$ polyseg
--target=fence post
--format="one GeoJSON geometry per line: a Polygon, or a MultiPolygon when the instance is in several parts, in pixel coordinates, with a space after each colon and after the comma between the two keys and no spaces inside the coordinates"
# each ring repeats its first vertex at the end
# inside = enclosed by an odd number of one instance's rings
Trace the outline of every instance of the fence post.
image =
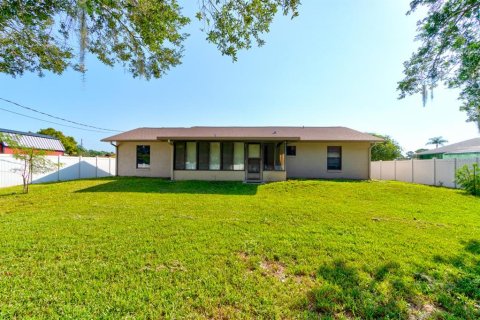
{"type": "Polygon", "coordinates": [[[414,160],[412,157],[411,162],[411,178],[413,184],[414,182],[414,160]]]}
{"type": "Polygon", "coordinates": [[[95,157],[96,161],[96,167],[95,165],[96,168],[95,177],[98,178],[98,156],[95,157]]]}
{"type": "Polygon", "coordinates": [[[394,179],[396,182],[397,178],[397,161],[395,158],[394,163],[394,179]]]}
{"type": "Polygon", "coordinates": [[[58,155],[57,160],[57,181],[60,181],[60,155],[58,155]]]}
{"type": "Polygon", "coordinates": [[[113,175],[111,173],[111,157],[108,158],[109,162],[108,161],[109,169],[109,176],[113,175]]]}
{"type": "Polygon", "coordinates": [[[380,167],[380,180],[384,180],[382,178],[382,160],[379,161],[380,167]]]}
{"type": "Polygon", "coordinates": [[[79,158],[78,167],[79,167],[78,170],[78,179],[81,179],[81,164],[82,156],[79,156],[78,160],[79,158]]]}
{"type": "Polygon", "coordinates": [[[434,156],[433,161],[433,168],[434,174],[433,172],[434,186],[438,185],[437,184],[436,173],[436,160],[437,160],[434,156]]]}
{"type": "Polygon", "coordinates": [[[454,174],[453,172],[454,180],[454,187],[456,190],[457,186],[456,178],[457,164],[457,158],[454,158],[454,174]]]}

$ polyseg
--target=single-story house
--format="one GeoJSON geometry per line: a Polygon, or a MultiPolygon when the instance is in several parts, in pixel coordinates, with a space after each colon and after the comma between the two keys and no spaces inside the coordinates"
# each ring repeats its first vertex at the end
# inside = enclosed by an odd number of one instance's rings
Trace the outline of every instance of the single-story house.
{"type": "MultiPolygon", "coordinates": [[[[5,129],[0,129],[0,137],[5,136],[14,141],[20,146],[27,148],[31,148],[45,152],[46,155],[65,155],[65,149],[63,145],[60,140],[54,137],[46,135],[5,129]]],[[[14,154],[14,149],[9,146],[8,141],[0,141],[0,154],[14,154]]]]}
{"type": "Polygon", "coordinates": [[[289,178],[370,179],[370,152],[372,144],[383,140],[371,135],[343,127],[191,127],[189,128],[139,128],[106,138],[101,140],[115,144],[117,157],[117,175],[122,176],[139,176],[168,178],[174,180],[268,181],[281,181],[289,178]]]}
{"type": "Polygon", "coordinates": [[[440,159],[445,159],[458,158],[465,159],[480,158],[480,137],[471,139],[452,144],[434,149],[421,152],[416,154],[417,159],[431,159],[435,158],[440,159]]]}

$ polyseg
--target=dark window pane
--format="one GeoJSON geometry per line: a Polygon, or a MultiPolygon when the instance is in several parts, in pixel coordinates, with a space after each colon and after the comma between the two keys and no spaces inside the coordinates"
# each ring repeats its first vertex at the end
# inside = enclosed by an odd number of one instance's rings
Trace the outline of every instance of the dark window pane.
{"type": "Polygon", "coordinates": [[[137,158],[136,165],[137,168],[149,168],[150,166],[150,146],[144,145],[137,145],[137,151],[136,149],[137,154],[137,158]]]}
{"type": "Polygon", "coordinates": [[[176,142],[175,145],[175,169],[178,170],[185,170],[185,160],[186,150],[186,146],[185,142],[176,142]]]}
{"type": "Polygon", "coordinates": [[[210,143],[208,142],[199,142],[198,145],[198,169],[201,170],[209,170],[209,153],[210,147],[209,149],[210,143]]]}
{"type": "Polygon", "coordinates": [[[233,170],[234,149],[234,145],[233,142],[223,142],[222,145],[222,170],[233,170]]]}
{"type": "Polygon", "coordinates": [[[265,143],[263,147],[264,170],[268,170],[267,171],[275,169],[274,165],[275,153],[275,144],[273,143],[265,143]]]}
{"type": "Polygon", "coordinates": [[[280,171],[285,170],[285,143],[283,142],[279,143],[276,143],[275,154],[275,170],[279,170],[280,171]]]}
{"type": "Polygon", "coordinates": [[[341,170],[342,168],[342,150],[340,146],[331,146],[327,147],[327,169],[330,170],[341,170]]]}
{"type": "Polygon", "coordinates": [[[287,156],[296,156],[296,146],[287,146],[286,148],[286,152],[287,156]]]}

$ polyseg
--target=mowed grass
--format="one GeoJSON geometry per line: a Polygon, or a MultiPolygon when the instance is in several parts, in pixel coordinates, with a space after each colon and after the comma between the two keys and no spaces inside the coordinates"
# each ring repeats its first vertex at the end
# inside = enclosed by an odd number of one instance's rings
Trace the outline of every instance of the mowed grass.
{"type": "Polygon", "coordinates": [[[0,318],[69,318],[73,319],[166,318],[244,318],[427,319],[474,319],[480,317],[480,198],[469,196],[460,191],[394,182],[291,181],[261,185],[219,182],[176,182],[144,178],[108,178],[57,183],[32,186],[29,195],[19,194],[20,188],[0,189],[0,318]]]}

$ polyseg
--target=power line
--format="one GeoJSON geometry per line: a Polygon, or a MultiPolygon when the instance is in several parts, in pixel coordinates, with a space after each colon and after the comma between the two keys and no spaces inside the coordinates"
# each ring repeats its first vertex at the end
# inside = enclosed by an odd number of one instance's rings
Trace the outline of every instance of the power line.
{"type": "MultiPolygon", "coordinates": [[[[93,126],[66,119],[43,112],[30,107],[25,106],[13,101],[0,97],[0,101],[1,100],[14,105],[30,111],[38,113],[52,118],[67,122],[78,125],[95,129],[99,130],[115,132],[124,132],[120,130],[107,129],[93,126]]],[[[6,109],[1,109],[4,110],[6,109]]],[[[39,120],[41,119],[36,119],[39,120]]]]}
{"type": "Polygon", "coordinates": [[[89,129],[82,128],[68,125],[62,124],[55,122],[38,118],[30,116],[16,112],[2,108],[0,106],[0,110],[14,114],[29,118],[54,124],[62,126],[67,127],[73,128],[86,131],[96,132],[105,133],[104,131],[89,129]]]}

